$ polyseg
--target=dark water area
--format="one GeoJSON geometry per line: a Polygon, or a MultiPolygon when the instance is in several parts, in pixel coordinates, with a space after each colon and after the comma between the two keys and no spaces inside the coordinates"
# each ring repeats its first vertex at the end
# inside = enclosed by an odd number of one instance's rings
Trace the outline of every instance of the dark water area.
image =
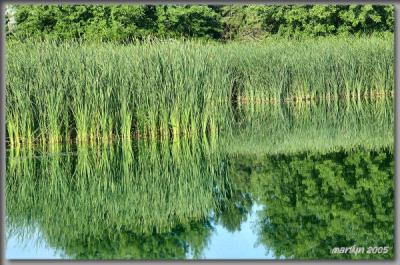
{"type": "Polygon", "coordinates": [[[158,141],[139,140],[129,143],[89,147],[80,146],[55,148],[51,150],[8,150],[6,176],[6,259],[261,259],[392,259],[394,255],[394,162],[393,104],[385,103],[346,107],[322,106],[289,107],[272,109],[255,107],[241,109],[230,133],[216,136],[158,141]],[[346,253],[337,253],[338,248],[354,247],[365,250],[355,253],[348,249],[346,253]]]}

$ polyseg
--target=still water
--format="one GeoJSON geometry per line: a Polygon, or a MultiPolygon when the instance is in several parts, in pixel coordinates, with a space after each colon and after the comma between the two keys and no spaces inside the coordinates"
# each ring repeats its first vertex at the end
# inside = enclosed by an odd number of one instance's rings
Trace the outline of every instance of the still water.
{"type": "Polygon", "coordinates": [[[239,109],[229,128],[219,135],[206,138],[154,141],[141,140],[130,143],[91,147],[64,146],[47,150],[8,150],[7,156],[6,201],[7,214],[6,225],[7,240],[6,257],[10,259],[386,259],[394,257],[394,209],[393,192],[394,162],[393,105],[389,102],[353,104],[347,106],[335,105],[259,107],[255,106],[239,109]],[[335,247],[365,247],[365,253],[331,253],[335,247]],[[367,253],[367,247],[389,247],[387,253],[367,253]]]}
{"type": "MultiPolygon", "coordinates": [[[[256,212],[261,210],[261,206],[254,204],[252,211],[248,215],[247,220],[241,224],[240,230],[234,231],[228,231],[222,224],[212,223],[212,232],[209,239],[209,243],[203,251],[201,258],[212,259],[219,259],[223,258],[234,259],[274,259],[273,255],[267,253],[267,250],[264,246],[257,243],[257,237],[253,231],[257,216],[256,212]]],[[[16,236],[12,236],[8,239],[7,258],[10,259],[66,259],[71,258],[63,252],[53,248],[47,244],[39,230],[37,230],[30,236],[21,240],[16,236]]],[[[192,253],[189,250],[186,256],[189,259],[194,258],[192,253]]],[[[119,258],[117,255],[115,258],[119,258]]]]}

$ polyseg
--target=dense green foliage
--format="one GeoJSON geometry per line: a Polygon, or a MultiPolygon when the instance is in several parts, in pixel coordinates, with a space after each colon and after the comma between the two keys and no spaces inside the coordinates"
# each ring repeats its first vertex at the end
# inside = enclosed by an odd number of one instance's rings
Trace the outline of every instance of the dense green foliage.
{"type": "Polygon", "coordinates": [[[180,6],[164,5],[151,6],[147,5],[16,5],[16,24],[9,32],[8,37],[23,40],[27,38],[40,39],[46,38],[66,40],[78,38],[88,40],[110,40],[127,42],[137,38],[141,39],[149,37],[189,37],[220,40],[245,39],[259,39],[272,34],[288,36],[321,36],[341,34],[369,34],[379,32],[393,32],[394,24],[394,7],[389,5],[241,5],[212,6],[200,5],[184,5],[180,6]]]}
{"type": "Polygon", "coordinates": [[[225,27],[224,36],[229,39],[256,39],[261,38],[266,35],[275,34],[291,37],[308,36],[314,37],[341,34],[369,34],[375,32],[393,32],[394,24],[394,10],[393,6],[362,5],[273,5],[265,6],[259,5],[241,6],[224,6],[222,9],[222,20],[225,27]]]}
{"type": "Polygon", "coordinates": [[[385,38],[347,38],[331,37],[317,40],[287,41],[271,38],[264,43],[205,44],[192,41],[153,41],[140,44],[118,45],[112,43],[96,44],[80,44],[75,42],[59,44],[48,42],[31,43],[7,42],[7,138],[11,146],[32,145],[39,142],[42,146],[65,142],[90,143],[109,142],[115,139],[130,140],[133,136],[151,138],[176,138],[182,136],[203,137],[210,132],[215,134],[229,127],[234,113],[234,106],[247,102],[267,102],[274,103],[288,101],[347,99],[359,101],[363,98],[374,98],[392,94],[394,86],[394,63],[392,35],[385,38]]]}

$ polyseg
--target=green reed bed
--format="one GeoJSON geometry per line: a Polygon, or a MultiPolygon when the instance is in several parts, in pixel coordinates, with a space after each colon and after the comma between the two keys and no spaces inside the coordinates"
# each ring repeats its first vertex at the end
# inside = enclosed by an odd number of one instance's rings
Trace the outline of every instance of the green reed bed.
{"type": "Polygon", "coordinates": [[[240,101],[253,102],[299,101],[311,99],[319,99],[358,98],[373,97],[392,93],[394,86],[394,43],[392,34],[382,38],[330,38],[284,41],[280,39],[268,39],[265,43],[243,44],[235,44],[230,48],[238,50],[234,65],[241,85],[238,93],[240,101]]]}
{"type": "Polygon", "coordinates": [[[280,104],[248,104],[239,106],[235,115],[237,121],[231,134],[226,134],[221,142],[226,144],[225,151],[230,154],[286,154],[310,151],[323,153],[333,151],[354,149],[361,146],[367,149],[394,148],[394,109],[393,98],[383,98],[379,100],[370,100],[345,102],[340,101],[313,103],[292,104],[288,103],[280,104]]]}
{"type": "Polygon", "coordinates": [[[178,138],[182,136],[203,137],[210,133],[215,134],[228,127],[232,118],[232,107],[242,102],[277,102],[318,98],[337,99],[342,97],[360,99],[365,97],[372,98],[392,93],[394,85],[393,78],[393,34],[385,37],[351,38],[341,38],[335,37],[305,40],[268,39],[264,42],[219,44],[188,41],[154,41],[125,45],[109,43],[85,44],[74,42],[58,44],[50,42],[30,43],[7,42],[7,75],[6,79],[7,95],[7,139],[11,147],[39,145],[46,146],[64,142],[75,142],[81,144],[107,143],[117,139],[130,141],[134,138],[178,138]]]}
{"type": "Polygon", "coordinates": [[[200,135],[211,131],[216,132],[229,102],[227,100],[230,85],[226,68],[228,63],[223,56],[219,56],[220,47],[213,45],[203,46],[197,43],[168,41],[125,46],[110,44],[87,44],[69,43],[57,45],[53,43],[8,44],[7,77],[7,119],[8,137],[11,147],[24,144],[31,145],[37,142],[44,144],[52,144],[71,140],[82,143],[110,142],[113,138],[130,139],[134,136],[150,138],[169,138],[187,134],[200,135]]]}

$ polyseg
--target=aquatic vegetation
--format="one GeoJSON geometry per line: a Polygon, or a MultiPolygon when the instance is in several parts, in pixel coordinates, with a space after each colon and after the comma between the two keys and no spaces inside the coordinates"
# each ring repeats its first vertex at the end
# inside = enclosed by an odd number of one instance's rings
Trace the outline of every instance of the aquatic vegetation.
{"type": "Polygon", "coordinates": [[[9,147],[21,147],[38,145],[45,147],[62,143],[94,144],[111,142],[115,140],[130,141],[135,138],[168,139],[186,137],[203,138],[210,134],[217,135],[230,128],[235,106],[250,102],[282,102],[289,101],[354,99],[385,97],[393,93],[394,52],[392,34],[391,37],[346,38],[334,37],[300,41],[271,38],[263,42],[251,43],[246,42],[222,44],[167,40],[121,45],[111,43],[93,44],[73,42],[60,43],[52,42],[7,42],[7,74],[6,79],[7,139],[9,147]]]}
{"type": "Polygon", "coordinates": [[[233,64],[242,85],[238,87],[239,101],[249,102],[306,101],[319,99],[334,100],[344,98],[348,100],[369,97],[377,97],[392,93],[394,86],[394,52],[393,40],[392,36],[384,38],[325,38],[294,41],[282,41],[278,39],[269,39],[264,43],[232,44],[238,51],[233,64]]]}
{"type": "Polygon", "coordinates": [[[129,140],[136,136],[142,138],[176,138],[183,135],[202,135],[209,131],[218,132],[217,127],[228,108],[229,74],[225,73],[227,62],[223,56],[217,56],[221,48],[211,45],[204,47],[200,43],[188,42],[182,43],[171,41],[122,46],[110,44],[94,45],[83,45],[76,43],[59,44],[51,43],[9,44],[7,55],[7,121],[10,146],[31,145],[36,142],[46,145],[74,141],[78,143],[103,143],[110,142],[115,138],[129,140]]]}

